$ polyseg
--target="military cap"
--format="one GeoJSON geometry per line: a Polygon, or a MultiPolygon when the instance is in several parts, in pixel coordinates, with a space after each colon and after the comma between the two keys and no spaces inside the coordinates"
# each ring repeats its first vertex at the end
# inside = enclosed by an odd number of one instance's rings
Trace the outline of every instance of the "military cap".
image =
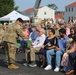
{"type": "Polygon", "coordinates": [[[23,23],[23,19],[21,18],[19,18],[15,21],[18,21],[22,23],[23,23]]]}

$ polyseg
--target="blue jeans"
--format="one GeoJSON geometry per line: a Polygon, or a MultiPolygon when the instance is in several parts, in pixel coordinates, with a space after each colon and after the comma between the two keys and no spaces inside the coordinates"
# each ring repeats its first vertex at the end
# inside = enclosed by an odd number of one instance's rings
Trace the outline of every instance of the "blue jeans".
{"type": "Polygon", "coordinates": [[[56,55],[56,65],[54,66],[59,67],[60,67],[61,56],[63,55],[64,51],[65,50],[61,50],[57,51],[54,49],[50,49],[52,50],[47,50],[46,54],[47,58],[47,64],[52,66],[52,61],[51,63],[52,59],[52,55],[56,55]]]}
{"type": "Polygon", "coordinates": [[[24,50],[25,49],[25,45],[27,45],[27,41],[26,40],[22,40],[21,43],[21,45],[20,50],[24,50]]]}

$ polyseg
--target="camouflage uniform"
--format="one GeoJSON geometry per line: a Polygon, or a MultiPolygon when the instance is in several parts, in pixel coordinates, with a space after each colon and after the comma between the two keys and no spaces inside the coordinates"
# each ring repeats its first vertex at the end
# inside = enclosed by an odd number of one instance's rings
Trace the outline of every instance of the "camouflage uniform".
{"type": "Polygon", "coordinates": [[[7,28],[6,33],[4,37],[5,44],[6,48],[6,52],[7,62],[9,64],[14,64],[15,62],[16,49],[16,45],[17,41],[16,43],[17,40],[16,40],[19,34],[20,37],[24,37],[23,33],[22,32],[22,27],[16,23],[13,24],[9,25],[8,26],[8,30],[7,28]]]}
{"type": "Polygon", "coordinates": [[[3,27],[0,23],[0,48],[1,46],[1,45],[3,41],[4,33],[3,27]]]}

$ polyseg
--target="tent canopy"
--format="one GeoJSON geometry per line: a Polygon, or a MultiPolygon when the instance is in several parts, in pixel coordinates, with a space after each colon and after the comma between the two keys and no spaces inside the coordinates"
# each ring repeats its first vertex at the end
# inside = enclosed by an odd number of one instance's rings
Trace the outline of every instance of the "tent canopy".
{"type": "Polygon", "coordinates": [[[13,21],[18,19],[16,18],[22,18],[24,20],[30,20],[30,18],[21,14],[14,10],[15,11],[13,11],[7,15],[0,18],[0,21],[9,21],[7,20],[13,21]]]}

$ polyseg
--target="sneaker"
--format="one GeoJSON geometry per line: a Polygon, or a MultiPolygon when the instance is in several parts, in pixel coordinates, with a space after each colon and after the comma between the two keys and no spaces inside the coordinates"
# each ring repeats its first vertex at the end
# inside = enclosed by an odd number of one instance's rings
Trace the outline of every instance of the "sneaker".
{"type": "Polygon", "coordinates": [[[24,66],[28,66],[28,64],[27,63],[23,63],[24,66]]]}
{"type": "Polygon", "coordinates": [[[51,70],[53,68],[51,67],[53,66],[49,65],[45,67],[44,70],[51,70]]]}
{"type": "Polygon", "coordinates": [[[59,72],[59,68],[57,66],[54,70],[55,72],[59,72]]]}
{"type": "Polygon", "coordinates": [[[30,67],[36,67],[37,65],[37,64],[33,62],[34,63],[29,64],[30,67]]]}

